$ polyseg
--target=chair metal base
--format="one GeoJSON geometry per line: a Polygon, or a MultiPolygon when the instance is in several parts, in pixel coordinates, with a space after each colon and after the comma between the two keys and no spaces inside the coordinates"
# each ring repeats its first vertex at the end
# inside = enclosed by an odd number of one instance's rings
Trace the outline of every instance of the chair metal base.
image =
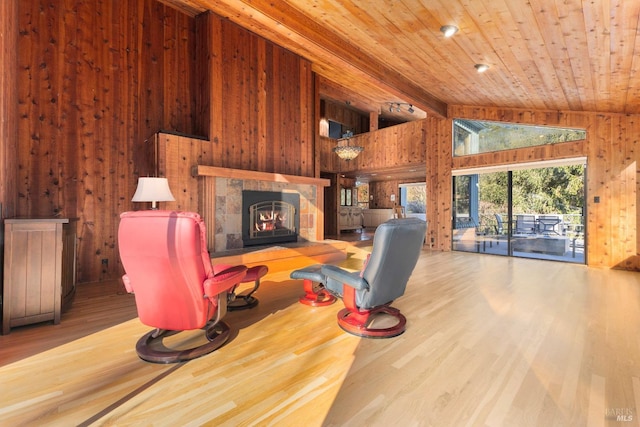
{"type": "Polygon", "coordinates": [[[346,308],[341,310],[338,314],[338,324],[344,331],[360,337],[371,338],[391,338],[400,335],[405,331],[406,325],[406,318],[398,309],[385,305],[366,311],[355,312],[346,308]],[[376,318],[384,314],[396,319],[397,323],[389,327],[379,328],[370,326],[375,322],[376,318]]]}
{"type": "Polygon", "coordinates": [[[197,358],[212,352],[222,346],[228,339],[230,335],[230,326],[221,320],[214,324],[206,325],[204,329],[208,342],[199,346],[187,349],[171,349],[166,347],[163,342],[164,338],[180,333],[180,331],[173,331],[156,329],[149,332],[139,339],[136,345],[136,352],[141,359],[149,362],[166,364],[183,362],[197,358]]]}
{"type": "Polygon", "coordinates": [[[332,304],[338,299],[324,288],[326,281],[326,276],[321,272],[322,264],[315,264],[301,269],[295,270],[289,275],[293,279],[303,279],[303,289],[305,293],[299,300],[300,303],[311,306],[327,306],[332,304]]]}
{"type": "Polygon", "coordinates": [[[299,298],[299,302],[303,304],[316,307],[317,306],[327,306],[332,304],[338,299],[326,290],[323,286],[319,284],[316,289],[312,280],[308,279],[304,279],[303,284],[303,288],[305,292],[303,296],[299,298]]]}
{"type": "Polygon", "coordinates": [[[265,265],[259,265],[247,269],[247,274],[241,283],[254,282],[254,287],[246,294],[236,295],[234,300],[228,302],[227,309],[230,311],[236,311],[254,308],[258,305],[258,299],[251,295],[259,289],[261,278],[268,273],[268,267],[265,265]]]}
{"type": "Polygon", "coordinates": [[[258,305],[259,301],[258,299],[254,297],[250,295],[239,295],[234,298],[237,298],[233,301],[228,302],[227,307],[228,311],[236,311],[254,308],[258,305]]]}

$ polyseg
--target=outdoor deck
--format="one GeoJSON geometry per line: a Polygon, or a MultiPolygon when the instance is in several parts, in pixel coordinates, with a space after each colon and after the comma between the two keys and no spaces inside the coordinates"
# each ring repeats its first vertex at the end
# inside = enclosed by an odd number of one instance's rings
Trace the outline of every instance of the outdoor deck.
{"type": "MultiPolygon", "coordinates": [[[[541,235],[531,235],[529,236],[513,236],[511,243],[511,255],[515,257],[531,258],[560,261],[585,264],[584,247],[584,241],[581,239],[564,236],[553,237],[541,235]]],[[[454,240],[453,249],[457,251],[483,253],[508,256],[509,252],[507,236],[478,236],[474,235],[472,239],[454,240]]]]}
{"type": "Polygon", "coordinates": [[[495,215],[496,222],[483,218],[479,226],[472,218],[459,218],[453,231],[453,250],[469,252],[486,253],[500,255],[561,261],[576,263],[585,263],[584,238],[583,226],[576,222],[581,222],[582,218],[574,218],[576,215],[547,215],[519,214],[514,216],[511,229],[512,234],[509,240],[509,231],[507,225],[502,223],[502,215],[495,215]]]}

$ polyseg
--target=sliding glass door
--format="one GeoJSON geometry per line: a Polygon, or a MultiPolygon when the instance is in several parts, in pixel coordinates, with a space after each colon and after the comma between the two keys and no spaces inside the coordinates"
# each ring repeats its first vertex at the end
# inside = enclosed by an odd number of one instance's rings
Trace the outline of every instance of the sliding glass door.
{"type": "Polygon", "coordinates": [[[585,248],[584,205],[585,198],[584,187],[586,167],[583,163],[566,165],[488,172],[454,176],[453,225],[453,250],[584,263],[585,263],[585,248]]]}

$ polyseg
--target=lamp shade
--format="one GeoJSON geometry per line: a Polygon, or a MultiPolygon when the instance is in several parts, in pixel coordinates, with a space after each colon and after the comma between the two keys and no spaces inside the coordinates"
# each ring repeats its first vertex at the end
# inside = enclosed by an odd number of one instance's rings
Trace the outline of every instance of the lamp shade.
{"type": "Polygon", "coordinates": [[[359,146],[354,146],[350,145],[350,140],[353,135],[352,131],[347,131],[343,136],[343,138],[339,139],[336,147],[333,148],[333,152],[335,152],[341,159],[346,160],[352,160],[358,156],[364,149],[363,147],[359,146]]]}
{"type": "Polygon", "coordinates": [[[152,202],[152,209],[156,209],[156,202],[163,201],[175,201],[168,184],[168,180],[166,178],[152,177],[141,177],[138,181],[138,185],[135,193],[132,199],[133,202],[152,202]]]}
{"type": "Polygon", "coordinates": [[[343,145],[337,146],[332,149],[341,159],[346,160],[353,160],[362,152],[364,148],[360,146],[343,145]]]}

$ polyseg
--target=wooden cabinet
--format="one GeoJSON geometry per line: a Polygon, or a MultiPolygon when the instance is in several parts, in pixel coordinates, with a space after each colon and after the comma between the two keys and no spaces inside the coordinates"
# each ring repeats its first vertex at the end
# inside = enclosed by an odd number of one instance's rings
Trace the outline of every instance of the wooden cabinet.
{"type": "Polygon", "coordinates": [[[341,207],[339,210],[339,219],[338,217],[339,227],[340,231],[345,230],[354,230],[362,228],[362,209],[358,207],[341,207]]]}
{"type": "Polygon", "coordinates": [[[75,293],[76,265],[76,220],[56,218],[54,219],[5,219],[4,271],[2,307],[2,334],[9,333],[11,327],[52,320],[55,324],[59,323],[62,310],[70,305],[75,293]]]}

